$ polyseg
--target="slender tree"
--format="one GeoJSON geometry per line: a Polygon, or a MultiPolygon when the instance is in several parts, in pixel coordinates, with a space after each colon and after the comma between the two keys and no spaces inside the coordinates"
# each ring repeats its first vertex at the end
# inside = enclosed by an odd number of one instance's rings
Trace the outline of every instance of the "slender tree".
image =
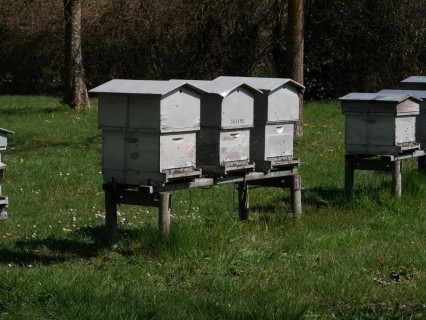
{"type": "MultiPolygon", "coordinates": [[[[304,84],[304,74],[303,70],[304,64],[304,0],[288,0],[288,18],[286,32],[286,52],[285,56],[286,74],[290,78],[301,84],[304,84]]],[[[299,116],[299,120],[295,126],[295,135],[299,136],[303,136],[303,95],[299,94],[300,103],[299,116]]]]}
{"type": "Polygon", "coordinates": [[[90,108],[90,103],[85,82],[85,76],[82,59],[81,42],[81,4],[82,0],[64,0],[65,30],[65,77],[64,102],[73,108],[77,109],[90,108]]]}

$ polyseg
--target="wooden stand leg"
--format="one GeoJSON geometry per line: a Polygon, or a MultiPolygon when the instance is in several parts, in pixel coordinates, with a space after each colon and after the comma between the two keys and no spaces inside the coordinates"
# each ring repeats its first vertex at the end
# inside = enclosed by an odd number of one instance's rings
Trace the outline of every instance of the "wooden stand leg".
{"type": "Polygon", "coordinates": [[[241,182],[243,183],[238,183],[238,188],[237,186],[238,192],[239,216],[240,220],[248,220],[249,216],[249,202],[248,187],[246,182],[241,182]]]}
{"type": "Polygon", "coordinates": [[[348,156],[348,154],[345,158],[345,192],[348,194],[352,194],[353,190],[354,180],[354,170],[355,160],[353,156],[348,156]]]}
{"type": "Polygon", "coordinates": [[[295,219],[300,219],[302,214],[302,210],[301,191],[301,177],[298,173],[292,177],[291,192],[292,209],[294,216],[295,219]]]}
{"type": "Polygon", "coordinates": [[[169,234],[170,228],[170,219],[172,203],[172,194],[169,192],[165,192],[163,193],[159,193],[159,217],[158,222],[159,226],[159,230],[162,234],[166,236],[169,234]]]}
{"type": "Polygon", "coordinates": [[[401,197],[402,191],[402,173],[401,175],[402,169],[402,164],[401,160],[397,160],[392,163],[393,168],[392,185],[392,190],[393,194],[397,197],[401,197]]]}
{"type": "Polygon", "coordinates": [[[418,170],[421,172],[426,172],[426,157],[424,156],[418,158],[418,170]]]}
{"type": "Polygon", "coordinates": [[[105,221],[106,225],[107,241],[110,246],[115,246],[118,242],[118,236],[117,213],[117,209],[116,192],[113,190],[105,190],[105,221]]]}

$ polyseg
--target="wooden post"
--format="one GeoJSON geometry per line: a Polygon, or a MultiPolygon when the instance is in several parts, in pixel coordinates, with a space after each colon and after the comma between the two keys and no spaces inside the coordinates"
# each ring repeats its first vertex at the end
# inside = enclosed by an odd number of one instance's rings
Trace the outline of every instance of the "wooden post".
{"type": "Polygon", "coordinates": [[[393,194],[397,197],[401,197],[402,191],[402,173],[401,175],[402,169],[402,162],[401,160],[397,160],[393,162],[392,163],[393,168],[392,185],[392,190],[393,194]]]}
{"type": "Polygon", "coordinates": [[[301,190],[301,176],[298,174],[296,174],[292,176],[291,190],[291,195],[292,209],[294,216],[295,219],[297,220],[301,218],[302,212],[301,190]]]}
{"type": "Polygon", "coordinates": [[[109,188],[104,190],[105,194],[105,221],[106,225],[107,241],[110,246],[115,246],[118,242],[118,236],[117,213],[117,205],[116,192],[113,188],[109,188]]]}
{"type": "Polygon", "coordinates": [[[166,236],[169,235],[170,227],[170,221],[172,202],[172,194],[169,192],[162,192],[160,193],[159,194],[159,218],[158,220],[159,230],[162,234],[166,236]]]}
{"type": "Polygon", "coordinates": [[[238,192],[238,199],[239,215],[239,219],[242,220],[248,220],[249,216],[249,202],[248,187],[246,182],[240,182],[242,183],[238,183],[238,188],[237,186],[238,192]]]}
{"type": "Polygon", "coordinates": [[[346,155],[345,158],[345,192],[348,194],[352,194],[353,190],[354,180],[354,170],[355,160],[354,156],[346,155]]]}
{"type": "Polygon", "coordinates": [[[426,172],[426,156],[420,156],[422,157],[418,157],[418,170],[421,172],[426,172]]]}

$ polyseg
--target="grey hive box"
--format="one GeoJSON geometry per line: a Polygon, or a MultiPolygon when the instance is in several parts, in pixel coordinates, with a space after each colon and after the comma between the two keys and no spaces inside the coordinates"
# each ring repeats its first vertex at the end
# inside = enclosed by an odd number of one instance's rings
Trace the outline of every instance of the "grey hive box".
{"type": "Polygon", "coordinates": [[[411,150],[419,149],[419,144],[416,140],[415,125],[416,127],[416,117],[419,113],[419,104],[421,100],[406,94],[353,93],[352,93],[338,99],[342,101],[342,110],[345,116],[345,141],[347,154],[386,155],[390,155],[399,154],[411,150]]]}
{"type": "Polygon", "coordinates": [[[201,94],[201,129],[197,134],[197,166],[202,168],[206,173],[211,172],[220,174],[224,174],[238,170],[248,170],[253,169],[253,165],[249,163],[250,151],[250,130],[253,126],[254,106],[254,100],[255,94],[260,93],[260,91],[242,82],[237,82],[233,80],[224,79],[211,81],[195,80],[171,80],[179,83],[179,81],[187,81],[194,85],[203,89],[206,93],[201,94]]]}
{"type": "Polygon", "coordinates": [[[254,161],[256,165],[256,170],[264,171],[272,168],[287,164],[289,159],[293,159],[294,124],[299,118],[299,111],[300,105],[299,94],[304,92],[304,86],[290,79],[284,78],[235,77],[220,77],[216,79],[232,79],[235,81],[242,81],[262,91],[256,94],[255,99],[254,127],[251,131],[250,148],[250,159],[254,161]]]}
{"type": "Polygon", "coordinates": [[[128,80],[113,80],[89,91],[99,94],[99,126],[103,132],[103,174],[105,182],[112,182],[135,185],[160,185],[172,179],[183,179],[200,175],[200,171],[195,168],[196,160],[196,132],[200,127],[200,94],[204,91],[188,83],[172,83],[168,81],[128,80]]]}
{"type": "Polygon", "coordinates": [[[299,118],[299,93],[304,92],[304,86],[290,79],[282,78],[239,77],[234,77],[222,76],[215,79],[216,80],[221,80],[236,81],[245,83],[261,91],[255,95],[254,118],[254,123],[273,123],[289,121],[297,121],[299,118]]]}
{"type": "Polygon", "coordinates": [[[397,90],[385,89],[378,92],[378,94],[407,94],[414,97],[418,98],[422,100],[419,104],[420,108],[419,114],[416,118],[416,141],[420,143],[421,149],[426,149],[426,90],[397,90]]]}
{"type": "Polygon", "coordinates": [[[405,89],[414,90],[426,90],[426,76],[412,76],[400,82],[403,84],[403,88],[405,89]]]}
{"type": "MultiPolygon", "coordinates": [[[[6,168],[6,166],[1,160],[1,153],[0,155],[0,220],[4,220],[7,219],[7,214],[6,209],[8,205],[8,198],[2,194],[2,185],[4,177],[4,172],[6,168]]],[[[0,128],[0,151],[2,151],[6,150],[7,146],[7,141],[8,135],[13,134],[14,134],[14,132],[3,128],[0,128]]]]}

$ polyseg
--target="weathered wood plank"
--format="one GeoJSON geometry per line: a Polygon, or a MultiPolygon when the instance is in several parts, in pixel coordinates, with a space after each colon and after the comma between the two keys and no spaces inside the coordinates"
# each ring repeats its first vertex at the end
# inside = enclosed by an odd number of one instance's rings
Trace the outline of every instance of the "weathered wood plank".
{"type": "Polygon", "coordinates": [[[401,159],[396,161],[392,162],[393,171],[392,180],[392,191],[395,196],[399,198],[401,197],[402,191],[402,163],[401,159]]]}
{"type": "Polygon", "coordinates": [[[172,194],[168,192],[163,192],[159,194],[159,219],[158,217],[159,230],[162,234],[166,236],[169,235],[170,229],[170,222],[172,203],[172,194]]]}
{"type": "Polygon", "coordinates": [[[241,182],[237,184],[238,196],[239,217],[240,220],[248,220],[249,216],[249,199],[248,186],[246,182],[241,182]]]}
{"type": "Polygon", "coordinates": [[[117,214],[117,210],[116,191],[111,188],[109,189],[104,189],[105,197],[105,219],[106,229],[107,241],[110,246],[115,246],[118,242],[118,235],[117,214]]]}
{"type": "Polygon", "coordinates": [[[291,198],[292,204],[292,209],[294,216],[295,219],[298,220],[301,218],[302,212],[302,205],[301,188],[302,190],[301,181],[301,176],[297,174],[297,175],[292,176],[291,198]]]}

